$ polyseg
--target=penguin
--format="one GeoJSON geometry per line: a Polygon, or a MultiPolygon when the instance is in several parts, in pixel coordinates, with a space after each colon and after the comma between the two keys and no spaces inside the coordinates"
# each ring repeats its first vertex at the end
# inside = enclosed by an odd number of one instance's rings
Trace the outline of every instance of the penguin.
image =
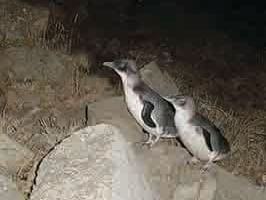
{"type": "Polygon", "coordinates": [[[175,108],[171,103],[161,96],[145,83],[142,79],[137,69],[136,64],[134,60],[125,59],[121,59],[110,62],[104,62],[103,65],[112,68],[120,77],[122,81],[123,88],[125,100],[128,110],[142,128],[143,132],[148,134],[148,140],[143,142],[151,147],[158,142],[159,138],[173,138],[178,137],[178,135],[174,120],[175,112],[175,108]]]}
{"type": "Polygon", "coordinates": [[[175,115],[175,124],[179,134],[180,139],[183,143],[187,149],[193,156],[192,161],[198,160],[207,162],[202,169],[203,171],[208,170],[212,163],[219,160],[223,159],[229,154],[230,150],[230,145],[226,138],[224,137],[219,129],[205,117],[199,113],[195,111],[195,104],[192,97],[180,95],[174,95],[176,96],[167,97],[165,98],[173,104],[176,110],[175,115]]]}

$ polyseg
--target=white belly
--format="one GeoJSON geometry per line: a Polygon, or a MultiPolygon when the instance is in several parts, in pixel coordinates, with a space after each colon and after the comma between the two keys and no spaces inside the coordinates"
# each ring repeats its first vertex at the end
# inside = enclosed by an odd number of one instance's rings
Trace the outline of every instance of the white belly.
{"type": "Polygon", "coordinates": [[[143,121],[141,115],[141,111],[143,107],[143,104],[139,98],[139,96],[134,93],[131,89],[125,89],[125,100],[127,105],[130,112],[136,120],[138,124],[148,132],[152,134],[156,134],[156,129],[148,127],[143,121]]]}
{"type": "Polygon", "coordinates": [[[180,137],[182,141],[188,150],[197,158],[201,160],[205,161],[209,160],[210,152],[206,144],[204,137],[197,132],[196,131],[196,127],[192,126],[188,124],[189,125],[186,125],[182,128],[180,128],[180,137]]]}

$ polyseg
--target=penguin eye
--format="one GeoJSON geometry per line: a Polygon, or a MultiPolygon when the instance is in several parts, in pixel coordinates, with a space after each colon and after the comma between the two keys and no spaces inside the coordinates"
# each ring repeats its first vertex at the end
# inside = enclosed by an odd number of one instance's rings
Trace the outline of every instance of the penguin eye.
{"type": "Polygon", "coordinates": [[[118,68],[120,71],[126,71],[127,68],[126,65],[127,67],[126,63],[121,63],[118,68]]]}
{"type": "Polygon", "coordinates": [[[179,98],[181,99],[177,99],[176,102],[179,106],[185,106],[186,102],[186,99],[184,98],[179,98]]]}
{"type": "Polygon", "coordinates": [[[118,61],[115,61],[115,65],[118,70],[121,71],[125,71],[126,69],[126,65],[128,65],[124,62],[120,60],[116,60],[118,61]]]}

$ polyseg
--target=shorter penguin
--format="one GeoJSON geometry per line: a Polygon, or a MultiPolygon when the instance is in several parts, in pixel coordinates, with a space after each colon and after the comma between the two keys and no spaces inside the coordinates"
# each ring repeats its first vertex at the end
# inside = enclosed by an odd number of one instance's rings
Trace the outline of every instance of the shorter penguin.
{"type": "Polygon", "coordinates": [[[175,123],[178,130],[180,139],[188,150],[194,157],[192,160],[198,159],[202,161],[207,161],[202,170],[207,170],[213,162],[220,160],[224,158],[229,154],[230,150],[230,146],[226,138],[222,135],[220,130],[206,118],[200,114],[195,111],[195,105],[192,97],[177,95],[174,96],[166,97],[174,106],[176,110],[175,115],[175,123]]]}
{"type": "Polygon", "coordinates": [[[129,111],[136,120],[138,124],[142,127],[144,132],[148,133],[149,137],[147,141],[143,144],[149,144],[151,148],[160,138],[174,138],[178,137],[178,135],[174,120],[175,115],[175,111],[174,107],[171,103],[161,96],[150,87],[142,80],[137,68],[135,61],[124,59],[116,60],[112,62],[104,62],[103,65],[111,68],[117,72],[120,75],[123,85],[125,100],[127,107],[129,111]]]}

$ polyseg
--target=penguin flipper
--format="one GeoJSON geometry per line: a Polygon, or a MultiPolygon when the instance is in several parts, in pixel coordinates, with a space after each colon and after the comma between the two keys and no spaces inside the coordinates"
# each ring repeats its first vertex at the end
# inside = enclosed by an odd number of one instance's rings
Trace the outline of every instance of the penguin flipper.
{"type": "Polygon", "coordinates": [[[156,126],[156,125],[152,119],[151,116],[151,114],[154,108],[154,106],[151,102],[147,101],[144,100],[143,103],[143,108],[141,112],[141,115],[142,119],[146,125],[152,128],[155,128],[156,126]]]}
{"type": "Polygon", "coordinates": [[[213,150],[211,143],[211,136],[209,132],[203,128],[202,131],[202,133],[203,135],[207,146],[210,151],[214,151],[213,150]]]}
{"type": "Polygon", "coordinates": [[[206,118],[203,116],[199,114],[196,114],[196,115],[192,121],[192,123],[196,125],[197,126],[201,127],[202,131],[201,131],[203,136],[204,136],[206,143],[210,151],[222,152],[225,153],[230,151],[230,145],[224,136],[222,135],[220,130],[206,118]]]}

